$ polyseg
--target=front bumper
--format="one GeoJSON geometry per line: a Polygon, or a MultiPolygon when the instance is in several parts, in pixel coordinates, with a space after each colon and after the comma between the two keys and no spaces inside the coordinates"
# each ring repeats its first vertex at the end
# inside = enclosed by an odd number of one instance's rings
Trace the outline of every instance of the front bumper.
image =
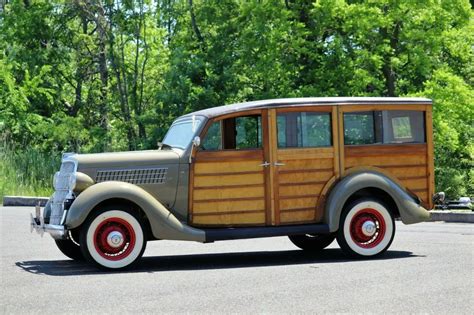
{"type": "Polygon", "coordinates": [[[45,224],[43,215],[41,214],[41,210],[40,206],[36,206],[35,210],[35,217],[30,213],[30,229],[31,233],[35,231],[42,236],[46,232],[50,234],[54,239],[65,239],[67,234],[64,225],[45,224]]]}

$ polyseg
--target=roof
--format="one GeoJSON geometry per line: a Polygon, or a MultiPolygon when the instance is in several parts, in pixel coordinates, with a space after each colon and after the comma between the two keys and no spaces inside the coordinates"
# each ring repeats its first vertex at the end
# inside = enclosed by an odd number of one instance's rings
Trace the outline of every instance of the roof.
{"type": "Polygon", "coordinates": [[[388,105],[393,104],[416,105],[425,104],[432,104],[432,100],[427,98],[412,98],[390,97],[310,97],[306,98],[288,98],[263,100],[239,103],[210,108],[190,113],[181,117],[188,117],[194,115],[199,115],[208,117],[212,117],[246,110],[267,108],[282,107],[282,106],[289,107],[307,106],[342,105],[367,104],[384,104],[388,105]]]}

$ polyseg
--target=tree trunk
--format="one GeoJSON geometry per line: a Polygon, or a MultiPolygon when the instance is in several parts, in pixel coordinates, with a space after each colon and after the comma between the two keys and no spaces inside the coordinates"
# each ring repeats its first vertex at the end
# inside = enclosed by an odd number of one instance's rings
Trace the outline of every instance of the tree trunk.
{"type": "Polygon", "coordinates": [[[397,96],[396,89],[396,73],[393,67],[391,60],[392,57],[397,55],[400,31],[401,31],[401,22],[396,22],[393,28],[393,32],[391,33],[386,29],[384,28],[380,31],[384,38],[389,37],[391,50],[389,53],[385,54],[383,58],[384,62],[382,68],[382,72],[384,77],[385,83],[385,96],[393,97],[397,96]]]}
{"type": "Polygon", "coordinates": [[[192,0],[188,0],[188,4],[190,13],[192,27],[195,34],[198,40],[201,44],[202,46],[204,43],[204,38],[203,38],[197,23],[194,11],[193,2],[192,0]]]}

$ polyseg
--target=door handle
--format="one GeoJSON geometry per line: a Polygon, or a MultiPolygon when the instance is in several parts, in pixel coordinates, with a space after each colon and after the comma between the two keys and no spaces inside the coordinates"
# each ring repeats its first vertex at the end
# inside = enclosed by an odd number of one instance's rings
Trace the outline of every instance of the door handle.
{"type": "Polygon", "coordinates": [[[266,161],[265,162],[259,165],[260,166],[265,167],[269,167],[267,166],[272,165],[266,161]]]}
{"type": "Polygon", "coordinates": [[[287,164],[284,163],[276,162],[275,161],[274,166],[283,166],[287,164]]]}

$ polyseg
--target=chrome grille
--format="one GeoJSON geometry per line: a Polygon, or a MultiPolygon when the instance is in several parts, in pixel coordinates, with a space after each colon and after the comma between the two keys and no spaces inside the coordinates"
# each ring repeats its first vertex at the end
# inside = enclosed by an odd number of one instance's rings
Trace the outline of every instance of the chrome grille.
{"type": "Polygon", "coordinates": [[[126,182],[134,184],[163,184],[166,180],[167,168],[149,168],[145,169],[138,169],[116,170],[101,170],[97,172],[96,178],[96,182],[113,181],[119,181],[126,182]]]}
{"type": "Polygon", "coordinates": [[[68,198],[72,198],[72,189],[74,188],[69,185],[74,185],[74,181],[75,173],[77,169],[77,161],[71,157],[63,158],[60,171],[56,173],[55,177],[54,184],[55,191],[52,198],[51,207],[51,214],[49,219],[49,223],[55,225],[60,225],[64,212],[64,203],[68,198]]]}

